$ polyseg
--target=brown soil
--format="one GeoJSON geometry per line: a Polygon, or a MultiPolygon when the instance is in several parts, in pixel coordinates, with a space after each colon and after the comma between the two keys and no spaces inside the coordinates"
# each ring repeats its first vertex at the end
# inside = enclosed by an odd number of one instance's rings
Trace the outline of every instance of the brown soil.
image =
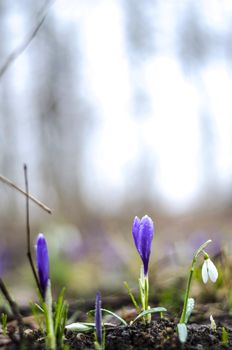
{"type": "MultiPolygon", "coordinates": [[[[176,350],[174,349],[187,350],[203,350],[208,349],[213,350],[228,349],[232,349],[232,317],[219,302],[213,304],[198,304],[195,309],[191,317],[191,321],[188,325],[188,336],[187,341],[183,346],[179,341],[176,330],[178,319],[173,319],[170,315],[163,319],[159,319],[159,315],[153,315],[153,321],[149,324],[137,323],[131,326],[117,326],[105,329],[106,337],[106,350],[124,350],[141,349],[148,350],[153,349],[176,350]],[[209,322],[209,316],[212,312],[217,326],[216,331],[211,330],[209,322]],[[228,333],[228,341],[223,341],[222,332],[223,326],[228,333]]],[[[8,335],[4,336],[0,329],[0,349],[7,350],[45,350],[45,340],[44,335],[36,329],[37,326],[33,318],[30,314],[30,309],[22,307],[21,311],[26,329],[24,333],[24,344],[17,343],[18,335],[17,323],[9,318],[8,331],[8,335]]],[[[69,346],[70,350],[94,350],[94,335],[91,333],[76,333],[69,330],[65,335],[65,343],[69,346]]],[[[121,307],[116,311],[129,322],[136,316],[135,310],[127,307],[123,308],[123,300],[121,300],[121,307]]],[[[75,320],[80,322],[86,320],[86,310],[90,310],[92,305],[81,305],[85,311],[78,313],[75,320]]],[[[115,323],[115,318],[106,315],[105,322],[115,323]]],[[[70,316],[81,307],[70,307],[70,316]]],[[[114,305],[117,310],[118,303],[114,305]]]]}
{"type": "MultiPolygon", "coordinates": [[[[176,330],[177,320],[163,319],[159,319],[147,324],[139,323],[132,326],[118,326],[106,330],[106,350],[123,350],[142,349],[146,350],[155,349],[173,350],[177,349],[184,350],[199,350],[210,349],[214,350],[225,349],[232,349],[232,327],[225,327],[228,333],[228,342],[222,342],[222,327],[226,324],[230,324],[231,320],[223,322],[216,320],[217,328],[215,332],[211,330],[209,325],[201,325],[194,323],[188,324],[188,339],[184,346],[179,342],[176,330]]],[[[68,331],[65,336],[65,343],[69,345],[70,350],[94,350],[94,335],[90,334],[76,333],[68,331]]],[[[25,332],[24,349],[37,350],[45,350],[44,337],[39,331],[28,329],[25,332]]],[[[0,334],[0,349],[9,350],[15,350],[22,349],[22,344],[17,344],[14,340],[0,334]]],[[[15,329],[9,329],[13,334],[15,329]]],[[[17,330],[14,335],[17,336],[17,330]]]]}
{"type": "MultiPolygon", "coordinates": [[[[176,322],[166,319],[154,321],[150,325],[140,324],[142,323],[126,327],[124,326],[109,330],[106,333],[106,350],[123,350],[142,349],[146,350],[155,349],[159,350],[163,349],[167,350],[176,349],[202,350],[207,349],[232,349],[232,329],[226,328],[228,332],[228,344],[222,344],[222,326],[218,325],[216,333],[212,331],[209,326],[193,324],[188,325],[188,338],[185,345],[180,344],[176,331],[176,322]]],[[[80,334],[77,335],[70,332],[67,336],[67,342],[71,345],[71,349],[78,349],[83,350],[90,349],[94,349],[92,342],[93,337],[88,335],[80,334]]]]}

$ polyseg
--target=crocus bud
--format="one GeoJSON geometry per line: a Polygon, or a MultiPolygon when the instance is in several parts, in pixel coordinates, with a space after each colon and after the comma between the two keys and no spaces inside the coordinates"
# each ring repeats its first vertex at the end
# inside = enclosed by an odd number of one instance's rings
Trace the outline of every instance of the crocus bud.
{"type": "Polygon", "coordinates": [[[96,333],[96,337],[98,344],[102,345],[102,319],[101,302],[101,295],[99,291],[96,295],[95,312],[95,321],[96,333]]]}
{"type": "Polygon", "coordinates": [[[144,272],[144,276],[146,277],[148,272],[148,267],[151,249],[152,240],[154,235],[154,227],[152,219],[149,216],[145,215],[141,220],[136,216],[134,220],[132,228],[132,232],[135,244],[143,263],[144,272]]]}
{"type": "Polygon", "coordinates": [[[46,239],[42,233],[40,233],[37,237],[36,247],[36,251],[37,267],[40,285],[43,296],[44,298],[45,296],[49,278],[49,259],[47,245],[46,239]]]}

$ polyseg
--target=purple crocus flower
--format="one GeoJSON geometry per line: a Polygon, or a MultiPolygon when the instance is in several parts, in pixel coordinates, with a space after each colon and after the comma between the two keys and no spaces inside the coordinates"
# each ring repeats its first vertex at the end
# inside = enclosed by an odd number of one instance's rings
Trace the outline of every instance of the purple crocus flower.
{"type": "Polygon", "coordinates": [[[37,267],[40,285],[43,296],[44,298],[45,296],[48,282],[49,278],[49,260],[47,244],[46,240],[43,234],[41,233],[40,233],[37,238],[36,249],[37,267]]]}
{"type": "Polygon", "coordinates": [[[132,232],[135,244],[138,251],[142,260],[144,269],[144,275],[146,276],[148,272],[148,267],[151,249],[151,245],[154,234],[154,227],[152,219],[149,216],[145,215],[141,220],[136,216],[134,220],[132,228],[132,232]]]}
{"type": "Polygon", "coordinates": [[[100,292],[97,292],[96,296],[95,311],[95,319],[96,335],[97,341],[101,346],[102,342],[102,319],[101,302],[101,296],[100,292]]]}

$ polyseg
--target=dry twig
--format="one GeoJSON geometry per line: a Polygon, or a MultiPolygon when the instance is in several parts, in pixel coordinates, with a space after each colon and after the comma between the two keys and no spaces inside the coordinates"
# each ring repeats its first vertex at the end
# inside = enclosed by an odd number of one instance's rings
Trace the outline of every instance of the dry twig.
{"type": "Polygon", "coordinates": [[[39,206],[44,210],[50,214],[52,213],[52,210],[47,206],[37,199],[32,195],[28,193],[28,194],[14,183],[12,181],[5,177],[1,175],[0,176],[0,181],[2,181],[4,183],[17,190],[21,193],[26,196],[39,206]]]}
{"type": "MultiPolygon", "coordinates": [[[[17,304],[11,297],[6,287],[6,286],[3,281],[1,277],[0,280],[0,288],[4,296],[8,302],[12,311],[12,312],[16,319],[18,323],[19,329],[20,338],[22,339],[23,337],[23,320],[19,310],[19,308],[17,304]]],[[[16,340],[14,339],[13,339],[14,341],[16,340]]]]}
{"type": "Polygon", "coordinates": [[[43,15],[35,26],[31,33],[29,33],[27,37],[24,40],[8,57],[5,62],[0,69],[0,78],[4,75],[13,62],[22,54],[33,40],[44,22],[47,16],[48,10],[51,5],[54,1],[50,1],[46,7],[45,11],[43,11],[43,15]]]}
{"type": "Polygon", "coordinates": [[[26,199],[26,225],[27,243],[27,255],[32,271],[34,277],[36,282],[37,287],[42,297],[42,295],[43,295],[39,281],[33,261],[31,253],[31,248],[30,229],[29,210],[29,204],[28,185],[28,181],[27,166],[28,165],[24,164],[24,175],[25,181],[26,199]]]}

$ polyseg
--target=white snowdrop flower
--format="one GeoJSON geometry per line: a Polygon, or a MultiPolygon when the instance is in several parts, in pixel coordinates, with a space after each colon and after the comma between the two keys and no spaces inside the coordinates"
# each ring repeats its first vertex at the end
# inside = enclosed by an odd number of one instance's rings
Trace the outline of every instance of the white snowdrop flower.
{"type": "Polygon", "coordinates": [[[202,268],[202,279],[204,283],[207,283],[209,277],[212,282],[216,282],[216,281],[218,277],[218,272],[216,267],[212,261],[208,258],[207,257],[204,261],[202,268]]]}

